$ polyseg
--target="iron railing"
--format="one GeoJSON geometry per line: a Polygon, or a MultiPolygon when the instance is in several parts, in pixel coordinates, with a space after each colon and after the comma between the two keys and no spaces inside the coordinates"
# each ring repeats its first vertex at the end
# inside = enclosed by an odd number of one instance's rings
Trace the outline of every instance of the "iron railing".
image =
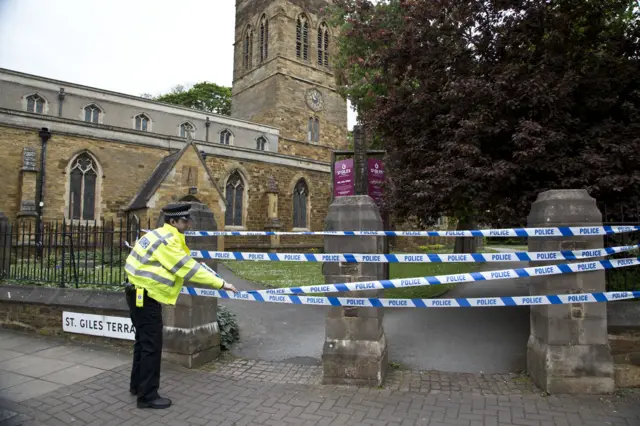
{"type": "Polygon", "coordinates": [[[19,282],[40,285],[47,284],[61,287],[74,286],[120,286],[125,280],[124,264],[130,251],[125,242],[133,244],[140,232],[140,225],[135,221],[120,220],[105,223],[87,222],[80,224],[64,221],[47,222],[42,224],[40,233],[30,224],[12,224],[0,230],[0,268],[1,278],[8,282],[19,282]]]}
{"type": "MultiPolygon", "coordinates": [[[[625,291],[640,290],[640,269],[637,267],[625,267],[627,268],[610,269],[605,272],[607,291],[625,291]]],[[[613,226],[622,225],[640,225],[640,209],[637,204],[634,208],[628,208],[607,209],[607,207],[602,207],[603,219],[604,224],[613,226]]],[[[611,247],[627,245],[635,245],[640,244],[640,231],[635,232],[609,235],[604,236],[604,243],[605,247],[611,247]]],[[[634,250],[636,251],[620,253],[607,257],[608,259],[635,257],[640,256],[639,250],[634,250]]]]}

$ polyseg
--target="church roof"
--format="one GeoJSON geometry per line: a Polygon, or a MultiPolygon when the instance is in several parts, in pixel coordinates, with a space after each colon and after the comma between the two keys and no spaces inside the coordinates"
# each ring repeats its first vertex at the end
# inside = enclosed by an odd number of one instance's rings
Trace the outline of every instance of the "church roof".
{"type": "Polygon", "coordinates": [[[215,181],[203,158],[198,151],[193,139],[188,135],[188,143],[181,149],[164,157],[156,167],[149,178],[145,182],[138,193],[134,197],[130,204],[123,210],[128,211],[147,208],[148,203],[167,176],[180,159],[185,151],[190,148],[194,149],[201,163],[205,170],[209,180],[220,196],[221,200],[226,203],[224,195],[220,188],[215,181]]]}
{"type": "Polygon", "coordinates": [[[125,211],[141,209],[146,208],[148,202],[155,193],[170,171],[175,165],[183,152],[190,144],[186,144],[182,149],[166,156],[160,161],[147,181],[143,185],[139,192],[135,196],[125,211]]]}

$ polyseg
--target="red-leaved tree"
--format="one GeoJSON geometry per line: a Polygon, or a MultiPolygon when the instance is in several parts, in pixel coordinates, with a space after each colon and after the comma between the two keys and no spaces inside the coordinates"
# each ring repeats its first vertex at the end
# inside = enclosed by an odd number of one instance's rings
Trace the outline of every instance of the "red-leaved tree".
{"type": "Polygon", "coordinates": [[[531,205],[540,192],[550,189],[584,188],[603,205],[618,210],[622,206],[636,205],[640,194],[640,27],[635,0],[390,0],[373,4],[367,0],[335,0],[337,24],[341,26],[336,66],[341,89],[357,109],[360,120],[385,142],[388,177],[385,206],[396,218],[418,218],[427,226],[444,214],[460,220],[459,230],[478,224],[498,226],[524,225],[531,205]]]}

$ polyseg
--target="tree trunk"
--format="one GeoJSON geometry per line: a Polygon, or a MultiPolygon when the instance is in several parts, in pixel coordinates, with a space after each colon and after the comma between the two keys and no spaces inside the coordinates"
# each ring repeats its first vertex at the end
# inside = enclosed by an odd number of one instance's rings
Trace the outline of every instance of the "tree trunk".
{"type": "MultiPolygon", "coordinates": [[[[476,237],[455,237],[454,253],[475,253],[477,249],[476,237]]],[[[475,224],[470,220],[458,220],[457,230],[470,230],[474,229],[475,224]]]]}

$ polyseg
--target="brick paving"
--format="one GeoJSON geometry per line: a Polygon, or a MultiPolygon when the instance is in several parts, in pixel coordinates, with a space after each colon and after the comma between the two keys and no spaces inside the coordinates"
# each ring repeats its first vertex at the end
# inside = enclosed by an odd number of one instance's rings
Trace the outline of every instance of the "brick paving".
{"type": "MultiPolygon", "coordinates": [[[[167,364],[163,365],[161,392],[175,403],[169,410],[140,410],[135,407],[135,398],[128,393],[129,364],[122,363],[93,376],[28,399],[0,399],[0,426],[29,425],[102,425],[106,426],[153,425],[387,425],[457,425],[468,426],[493,425],[640,425],[640,393],[628,390],[605,396],[548,396],[541,392],[525,377],[513,375],[482,375],[408,371],[392,369],[384,386],[379,388],[321,385],[322,367],[224,358],[194,370],[167,364]]],[[[110,360],[115,366],[117,358],[110,355],[107,348],[95,354],[110,360]]],[[[39,350],[39,346],[33,346],[32,357],[44,351],[61,350],[68,347],[68,343],[59,348],[39,350]]]]}

